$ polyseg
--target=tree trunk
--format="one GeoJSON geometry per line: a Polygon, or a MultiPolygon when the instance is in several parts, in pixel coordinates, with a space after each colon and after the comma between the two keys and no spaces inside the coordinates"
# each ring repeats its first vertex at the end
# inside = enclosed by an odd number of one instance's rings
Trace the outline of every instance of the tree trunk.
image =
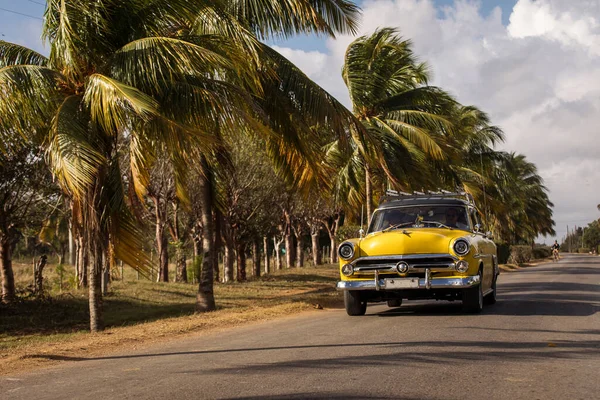
{"type": "Polygon", "coordinates": [[[281,256],[280,247],[283,241],[284,240],[277,241],[277,240],[274,236],[273,240],[274,244],[275,258],[275,266],[276,270],[281,270],[282,268],[281,256]]]}
{"type": "Polygon", "coordinates": [[[366,202],[367,222],[367,226],[369,226],[372,209],[372,193],[370,173],[370,169],[365,160],[365,190],[366,202]]]}
{"type": "Polygon", "coordinates": [[[35,265],[34,287],[34,291],[37,297],[41,297],[43,294],[43,270],[46,265],[47,261],[47,255],[42,255],[39,260],[35,265]]]}
{"type": "Polygon", "coordinates": [[[260,247],[258,239],[253,239],[252,244],[252,249],[254,276],[256,277],[260,277],[261,273],[260,266],[260,247]]]}
{"type": "Polygon", "coordinates": [[[304,248],[303,236],[301,232],[300,234],[296,236],[297,245],[296,248],[296,267],[301,268],[299,267],[304,267],[304,255],[303,246],[304,248]]]}
{"type": "Polygon", "coordinates": [[[70,265],[75,266],[76,264],[76,246],[74,237],[73,232],[73,224],[71,221],[69,224],[68,240],[69,262],[70,265]]]}
{"type": "Polygon", "coordinates": [[[89,274],[89,280],[88,284],[89,294],[90,332],[97,332],[103,330],[102,296],[101,283],[103,250],[100,243],[95,243],[93,246],[92,262],[89,274]]]}
{"type": "Polygon", "coordinates": [[[202,156],[200,160],[200,165],[202,170],[200,175],[199,184],[201,194],[200,198],[201,206],[201,216],[203,227],[203,254],[202,265],[196,302],[196,308],[198,312],[214,311],[216,307],[214,296],[213,261],[214,254],[213,241],[212,211],[213,207],[212,202],[212,194],[211,173],[206,159],[202,156]]]}
{"type": "Polygon", "coordinates": [[[268,247],[268,237],[264,235],[263,240],[264,257],[265,271],[264,269],[265,274],[269,274],[270,272],[270,261],[268,247]]]}
{"type": "Polygon", "coordinates": [[[6,303],[12,303],[15,299],[15,285],[14,274],[12,266],[12,246],[9,240],[3,239],[5,240],[0,240],[0,268],[2,283],[2,301],[6,303]]]}
{"type": "Polygon", "coordinates": [[[176,248],[176,282],[180,282],[187,283],[187,261],[185,251],[185,249],[180,241],[176,248]]]}
{"type": "Polygon", "coordinates": [[[229,227],[227,228],[224,227],[223,231],[224,241],[224,282],[232,282],[234,279],[234,265],[235,251],[234,247],[233,238],[231,234],[231,230],[229,227]]]}
{"type": "Polygon", "coordinates": [[[213,258],[213,262],[214,278],[215,282],[220,282],[220,274],[219,259],[218,255],[220,254],[220,249],[222,245],[221,240],[221,213],[217,210],[215,214],[213,219],[215,228],[214,237],[214,241],[215,257],[213,258]]]}
{"type": "Polygon", "coordinates": [[[291,268],[294,264],[294,249],[293,236],[290,228],[290,232],[286,232],[285,240],[286,256],[286,266],[287,268],[291,268]]]}
{"type": "Polygon", "coordinates": [[[314,266],[320,265],[322,264],[321,255],[321,253],[319,247],[319,234],[318,232],[316,233],[311,233],[312,256],[314,266]]]}
{"type": "Polygon", "coordinates": [[[88,286],[88,268],[89,260],[88,251],[84,236],[80,235],[77,240],[78,244],[78,286],[79,288],[88,286]]]}
{"type": "Polygon", "coordinates": [[[237,281],[240,282],[246,281],[247,277],[246,276],[246,264],[245,243],[240,242],[236,243],[237,263],[237,281]]]}
{"type": "Polygon", "coordinates": [[[330,231],[329,233],[330,243],[330,262],[332,263],[336,263],[337,261],[337,244],[335,234],[330,231]]]}
{"type": "Polygon", "coordinates": [[[161,201],[157,198],[153,198],[155,204],[156,232],[156,241],[158,261],[159,262],[158,269],[157,282],[168,282],[169,278],[168,273],[168,241],[165,229],[165,220],[163,217],[161,209],[161,201]]]}

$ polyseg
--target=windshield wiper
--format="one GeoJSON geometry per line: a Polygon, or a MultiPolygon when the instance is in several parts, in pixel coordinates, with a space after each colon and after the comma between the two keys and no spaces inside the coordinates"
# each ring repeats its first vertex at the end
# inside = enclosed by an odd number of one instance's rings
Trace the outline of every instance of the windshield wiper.
{"type": "Polygon", "coordinates": [[[455,228],[448,226],[440,222],[436,221],[431,221],[423,220],[418,222],[420,223],[418,224],[427,224],[427,223],[439,225],[437,226],[445,228],[452,230],[456,229],[455,228]]]}
{"type": "Polygon", "coordinates": [[[410,221],[412,222],[406,222],[390,226],[381,231],[383,232],[387,232],[387,231],[399,228],[403,226],[406,226],[414,224],[414,222],[410,221]]]}

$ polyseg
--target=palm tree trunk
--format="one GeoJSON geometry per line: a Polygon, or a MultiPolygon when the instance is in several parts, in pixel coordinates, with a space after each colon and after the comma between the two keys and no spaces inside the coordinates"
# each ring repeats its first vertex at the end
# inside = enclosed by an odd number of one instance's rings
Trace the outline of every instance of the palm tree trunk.
{"type": "Polygon", "coordinates": [[[260,262],[260,248],[258,239],[254,238],[252,242],[252,255],[253,269],[254,269],[253,273],[255,277],[260,277],[261,273],[260,262]]]}
{"type": "Polygon", "coordinates": [[[303,249],[304,245],[303,236],[301,232],[300,234],[296,236],[297,245],[296,246],[296,267],[301,268],[299,267],[304,267],[304,253],[303,249]]]}
{"type": "Polygon", "coordinates": [[[215,282],[220,282],[220,274],[219,259],[220,249],[222,245],[221,240],[221,236],[222,222],[221,213],[217,210],[215,214],[213,219],[215,228],[214,235],[214,243],[215,255],[213,259],[213,263],[214,277],[215,282]]]}
{"type": "Polygon", "coordinates": [[[83,235],[79,235],[77,240],[78,244],[78,280],[78,286],[79,288],[88,286],[88,268],[89,260],[88,251],[85,239],[83,235]]]}
{"type": "Polygon", "coordinates": [[[370,175],[371,175],[370,171],[370,167],[366,164],[366,160],[365,163],[365,193],[366,199],[367,227],[369,224],[372,211],[372,191],[370,175]]]}
{"type": "Polygon", "coordinates": [[[176,282],[180,282],[187,283],[187,268],[186,264],[187,262],[186,257],[185,250],[183,246],[180,241],[176,248],[176,282]]]}
{"type": "Polygon", "coordinates": [[[153,198],[155,205],[156,244],[157,248],[158,262],[159,262],[158,269],[157,282],[168,282],[169,279],[168,274],[168,241],[165,230],[165,220],[162,213],[160,200],[157,197],[153,198]]]}
{"type": "Polygon", "coordinates": [[[319,247],[319,232],[315,233],[311,233],[312,256],[314,266],[320,265],[322,264],[321,257],[321,255],[319,247]]]}
{"type": "Polygon", "coordinates": [[[15,299],[15,287],[14,274],[12,266],[12,246],[10,241],[3,237],[0,241],[0,268],[2,283],[2,301],[5,303],[12,303],[15,299]]]}
{"type": "Polygon", "coordinates": [[[202,265],[199,282],[199,287],[196,299],[196,311],[201,312],[214,311],[216,308],[213,285],[214,285],[213,275],[214,271],[213,266],[214,248],[212,218],[212,193],[211,172],[206,159],[201,156],[200,165],[202,170],[200,175],[199,184],[201,194],[200,198],[201,206],[201,216],[203,227],[203,244],[202,248],[203,254],[202,265]]]}
{"type": "Polygon", "coordinates": [[[103,330],[102,299],[102,292],[101,283],[103,250],[100,243],[93,244],[93,253],[92,255],[93,259],[89,274],[89,280],[88,284],[89,294],[90,332],[97,332],[103,330]]]}
{"type": "Polygon", "coordinates": [[[246,260],[245,247],[245,243],[240,241],[236,244],[237,262],[237,281],[240,282],[246,281],[246,260]]]}
{"type": "Polygon", "coordinates": [[[286,268],[290,268],[294,266],[294,253],[293,236],[291,232],[291,227],[286,233],[285,239],[286,259],[286,268]]]}
{"type": "Polygon", "coordinates": [[[224,246],[224,282],[230,282],[234,280],[234,255],[235,251],[230,229],[224,229],[223,232],[225,241],[224,246]]]}
{"type": "Polygon", "coordinates": [[[264,235],[263,239],[264,259],[265,268],[264,270],[265,274],[269,274],[270,272],[270,261],[268,247],[268,237],[264,235]]]}

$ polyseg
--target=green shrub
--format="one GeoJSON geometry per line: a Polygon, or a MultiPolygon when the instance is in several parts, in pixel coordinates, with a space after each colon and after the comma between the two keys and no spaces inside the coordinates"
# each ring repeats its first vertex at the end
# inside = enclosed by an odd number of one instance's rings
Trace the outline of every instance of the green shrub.
{"type": "Polygon", "coordinates": [[[508,261],[510,254],[510,245],[502,243],[496,243],[498,260],[499,264],[506,264],[508,261]]]}
{"type": "Polygon", "coordinates": [[[531,246],[525,245],[514,245],[510,247],[510,255],[508,261],[509,263],[513,263],[517,264],[529,262],[532,258],[532,250],[531,246]]]}
{"type": "Polygon", "coordinates": [[[357,225],[342,225],[338,230],[336,235],[338,243],[340,243],[345,240],[353,238],[358,238],[360,235],[359,231],[361,226],[357,225]]]}
{"type": "Polygon", "coordinates": [[[550,247],[548,246],[538,246],[534,248],[532,253],[533,259],[542,259],[550,257],[552,255],[552,251],[550,247]]]}

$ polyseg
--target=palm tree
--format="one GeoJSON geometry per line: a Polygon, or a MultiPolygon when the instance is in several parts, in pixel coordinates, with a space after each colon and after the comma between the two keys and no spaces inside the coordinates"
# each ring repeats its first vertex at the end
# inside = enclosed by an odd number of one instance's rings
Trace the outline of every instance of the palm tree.
{"type": "Polygon", "coordinates": [[[37,139],[45,145],[50,165],[64,192],[73,201],[73,218],[83,226],[93,263],[90,278],[90,330],[102,330],[100,276],[104,263],[114,256],[144,271],[149,263],[143,253],[135,221],[129,211],[123,176],[128,176],[138,197],[144,196],[157,149],[164,148],[171,159],[178,195],[183,198],[189,160],[198,159],[203,208],[204,242],[203,265],[196,306],[201,312],[215,308],[212,292],[212,175],[210,163],[221,129],[259,132],[269,136],[274,156],[281,156],[281,165],[289,169],[297,182],[302,182],[303,170],[316,169],[303,140],[311,133],[312,122],[325,120],[337,127],[350,120],[341,105],[297,70],[291,63],[259,42],[256,37],[285,36],[301,32],[335,33],[353,31],[358,8],[344,0],[324,0],[312,3],[265,1],[225,1],[221,7],[212,2],[181,0],[150,0],[75,2],[49,0],[44,23],[44,36],[51,46],[48,58],[15,44],[0,42],[0,111],[3,115],[0,132],[15,132],[26,140],[37,139]],[[120,143],[127,143],[129,165],[125,168],[117,155],[120,143]],[[283,112],[273,100],[273,95],[288,100],[283,112]],[[301,127],[290,135],[283,131],[299,120],[301,127]]]}
{"type": "Polygon", "coordinates": [[[347,49],[342,74],[349,91],[355,116],[362,122],[367,133],[364,138],[353,136],[352,159],[350,163],[363,169],[367,212],[370,217],[372,209],[372,184],[374,177],[384,177],[388,183],[380,182],[382,186],[391,186],[399,188],[409,188],[412,183],[426,183],[427,160],[446,160],[443,133],[451,130],[451,124],[445,116],[447,109],[453,102],[449,95],[436,87],[428,86],[429,72],[426,64],[418,62],[412,51],[412,43],[408,40],[403,40],[392,27],[376,30],[372,35],[358,38],[347,49]]]}
{"type": "Polygon", "coordinates": [[[496,231],[500,233],[500,238],[510,243],[530,243],[539,235],[555,235],[552,209],[553,205],[548,198],[547,189],[543,184],[543,180],[538,174],[535,165],[527,161],[525,156],[512,153],[500,153],[500,157],[493,174],[494,187],[492,196],[503,206],[495,206],[493,210],[493,218],[496,231]]]}
{"type": "Polygon", "coordinates": [[[216,123],[233,125],[248,117],[247,94],[232,86],[233,78],[248,79],[252,63],[241,64],[241,47],[226,38],[207,35],[184,38],[177,37],[177,21],[187,21],[210,8],[200,2],[168,1],[116,1],[74,2],[54,0],[48,2],[44,25],[44,35],[51,45],[48,59],[22,46],[0,42],[0,107],[4,133],[7,127],[29,141],[37,137],[45,146],[49,163],[64,192],[74,201],[74,219],[81,221],[93,261],[90,277],[90,330],[102,330],[100,274],[109,258],[109,240],[114,246],[114,256],[146,272],[148,263],[144,254],[135,223],[128,209],[123,181],[124,171],[117,155],[118,144],[127,139],[132,183],[140,196],[148,183],[149,170],[157,144],[164,145],[174,162],[176,179],[181,182],[185,175],[185,158],[190,155],[187,144],[196,149],[201,148],[216,123]]]}

